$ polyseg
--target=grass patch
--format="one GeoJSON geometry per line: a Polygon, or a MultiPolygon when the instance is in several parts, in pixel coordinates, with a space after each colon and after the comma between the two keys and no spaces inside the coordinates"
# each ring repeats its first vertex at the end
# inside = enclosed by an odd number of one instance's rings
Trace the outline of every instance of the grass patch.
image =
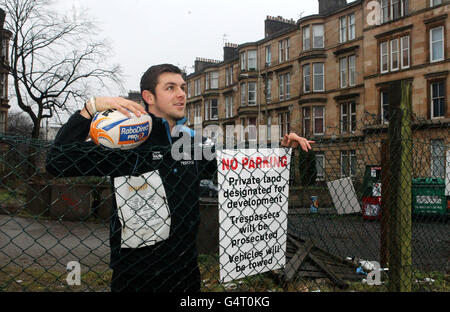
{"type": "MultiPolygon", "coordinates": [[[[351,282],[346,290],[335,287],[327,278],[319,278],[315,279],[301,278],[289,283],[282,283],[277,280],[272,272],[264,273],[223,284],[219,282],[219,268],[218,257],[199,255],[199,262],[201,277],[201,292],[208,292],[325,292],[389,292],[389,281],[385,280],[381,286],[371,286],[358,282],[351,282]]],[[[0,292],[110,292],[111,270],[100,272],[91,271],[82,273],[80,286],[69,286],[66,280],[68,272],[30,268],[10,267],[0,268],[0,292]]],[[[413,292],[450,292],[450,275],[440,272],[430,272],[426,273],[413,270],[413,292]]]]}

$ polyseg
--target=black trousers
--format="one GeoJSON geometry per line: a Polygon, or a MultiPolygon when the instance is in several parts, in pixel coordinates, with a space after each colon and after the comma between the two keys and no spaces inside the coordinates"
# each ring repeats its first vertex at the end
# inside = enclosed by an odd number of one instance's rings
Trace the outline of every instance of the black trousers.
{"type": "Polygon", "coordinates": [[[173,292],[177,293],[186,292],[200,292],[200,272],[198,266],[192,266],[194,267],[189,267],[179,272],[167,272],[151,274],[134,275],[121,272],[114,269],[111,284],[111,292],[149,292],[153,293],[157,292],[168,293],[173,292]]]}

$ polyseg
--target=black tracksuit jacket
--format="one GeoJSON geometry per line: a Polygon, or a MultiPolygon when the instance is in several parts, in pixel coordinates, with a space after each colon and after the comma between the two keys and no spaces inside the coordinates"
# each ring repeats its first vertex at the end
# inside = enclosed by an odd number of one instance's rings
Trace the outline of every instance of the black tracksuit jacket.
{"type": "MultiPolygon", "coordinates": [[[[170,132],[168,122],[151,114],[153,125],[149,138],[140,146],[132,150],[119,150],[107,149],[85,141],[89,133],[90,121],[82,116],[77,112],[68,121],[59,132],[53,145],[48,152],[46,166],[47,171],[56,177],[97,176],[107,176],[111,178],[112,189],[114,194],[111,220],[110,225],[111,268],[129,274],[150,275],[159,273],[176,272],[197,265],[197,248],[196,243],[199,221],[199,182],[202,176],[211,178],[217,169],[216,161],[175,161],[171,155],[171,147],[180,138],[173,138],[170,132]],[[137,177],[156,171],[160,174],[165,193],[164,200],[167,204],[170,212],[170,233],[167,237],[151,246],[129,248],[123,245],[122,237],[127,225],[123,226],[124,219],[119,217],[121,212],[117,205],[117,187],[113,184],[116,177],[137,177]]],[[[193,143],[194,132],[185,126],[184,130],[188,135],[193,143]]],[[[180,121],[180,127],[184,121],[180,121]]],[[[206,143],[203,138],[201,142],[206,143]]],[[[157,188],[161,186],[152,186],[157,188]]]]}

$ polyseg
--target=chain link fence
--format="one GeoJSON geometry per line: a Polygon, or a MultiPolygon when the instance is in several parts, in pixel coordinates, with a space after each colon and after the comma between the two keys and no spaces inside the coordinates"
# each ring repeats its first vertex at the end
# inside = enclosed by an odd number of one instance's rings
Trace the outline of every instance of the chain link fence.
{"type": "Polygon", "coordinates": [[[280,292],[347,291],[391,291],[394,279],[411,286],[411,291],[449,291],[449,227],[447,219],[449,210],[449,123],[422,121],[413,118],[411,135],[403,139],[412,144],[410,176],[394,180],[393,173],[402,172],[393,158],[404,153],[389,144],[389,126],[383,124],[375,117],[367,115],[363,121],[350,120],[352,133],[342,134],[342,125],[326,132],[342,135],[317,138],[312,152],[281,150],[288,159],[270,149],[261,154],[259,150],[249,151],[241,158],[239,150],[225,151],[232,156],[215,163],[215,172],[200,169],[197,176],[182,177],[191,173],[183,168],[196,162],[162,161],[171,157],[168,149],[152,147],[146,150],[119,152],[73,144],[55,152],[52,143],[11,136],[0,136],[0,291],[15,291],[108,292],[112,277],[111,262],[124,257],[131,271],[144,272],[149,266],[174,267],[180,251],[193,251],[184,259],[199,260],[201,291],[280,292]],[[159,260],[138,251],[120,255],[126,247],[152,248],[160,245],[164,246],[154,252],[159,260]],[[399,254],[407,259],[399,265],[403,271],[398,276],[394,262],[399,254]],[[410,206],[407,214],[394,213],[402,202],[410,206]],[[121,168],[134,168],[133,173],[122,179],[121,168]],[[46,161],[49,151],[52,170],[53,175],[46,171],[46,161]],[[146,174],[150,168],[159,170],[159,175],[146,174]],[[403,228],[398,231],[396,222],[403,219],[403,228]],[[402,186],[397,193],[392,181],[402,186]],[[115,204],[128,209],[113,209],[115,204]]]}

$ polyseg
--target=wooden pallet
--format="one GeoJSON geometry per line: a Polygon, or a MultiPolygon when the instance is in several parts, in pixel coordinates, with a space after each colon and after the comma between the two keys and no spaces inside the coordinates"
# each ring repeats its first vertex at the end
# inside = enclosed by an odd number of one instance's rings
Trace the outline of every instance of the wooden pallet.
{"type": "Polygon", "coordinates": [[[327,278],[335,284],[338,288],[344,289],[348,287],[348,281],[360,281],[361,277],[356,272],[358,265],[353,262],[329,252],[315,245],[312,240],[304,240],[292,233],[288,233],[287,252],[287,263],[285,268],[279,272],[279,277],[285,283],[293,281],[298,278],[327,278]]]}

